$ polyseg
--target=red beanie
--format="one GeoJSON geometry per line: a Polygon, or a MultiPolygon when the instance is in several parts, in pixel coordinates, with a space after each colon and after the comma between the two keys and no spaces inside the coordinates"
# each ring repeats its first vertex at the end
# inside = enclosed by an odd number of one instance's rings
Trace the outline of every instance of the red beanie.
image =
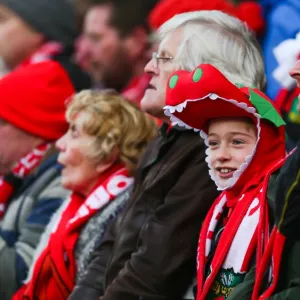
{"type": "Polygon", "coordinates": [[[180,0],[160,0],[151,12],[148,19],[150,26],[153,30],[157,30],[163,23],[170,19],[177,14],[195,11],[204,10],[219,10],[234,16],[236,15],[235,7],[230,3],[226,1],[222,0],[188,0],[184,1],[180,0]]]}
{"type": "Polygon", "coordinates": [[[261,8],[258,3],[256,3],[253,1],[248,1],[243,3],[236,7],[228,1],[224,0],[160,0],[151,12],[148,18],[148,21],[152,30],[156,30],[165,22],[170,19],[177,14],[195,11],[204,10],[218,10],[238,18],[243,21],[247,23],[248,27],[252,30],[257,34],[261,32],[263,28],[264,24],[262,16],[261,8]]]}
{"type": "Polygon", "coordinates": [[[55,140],[61,137],[67,131],[68,127],[65,117],[66,106],[65,101],[76,92],[67,73],[59,63],[54,61],[46,61],[18,68],[0,80],[0,118],[27,132],[40,137],[46,140],[55,140]]]}
{"type": "Polygon", "coordinates": [[[237,12],[237,16],[241,21],[246,22],[247,26],[258,36],[262,34],[265,26],[265,22],[263,18],[263,14],[261,5],[260,4],[255,2],[256,1],[246,1],[239,4],[236,8],[237,12]]]}

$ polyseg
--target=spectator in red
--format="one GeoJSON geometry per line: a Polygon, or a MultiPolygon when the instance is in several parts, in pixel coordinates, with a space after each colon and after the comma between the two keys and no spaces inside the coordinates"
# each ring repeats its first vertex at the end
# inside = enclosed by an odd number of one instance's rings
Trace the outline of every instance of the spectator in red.
{"type": "Polygon", "coordinates": [[[83,31],[78,44],[77,55],[77,60],[91,75],[96,86],[100,86],[106,88],[112,88],[120,92],[127,98],[132,101],[139,102],[143,95],[149,81],[149,77],[144,74],[144,67],[149,58],[149,28],[147,24],[147,17],[157,0],[142,1],[138,0],[94,0],[86,13],[83,26],[83,31]]]}
{"type": "Polygon", "coordinates": [[[178,0],[160,0],[149,16],[149,22],[152,29],[155,30],[159,28],[163,23],[177,14],[187,12],[203,10],[219,10],[236,17],[245,22],[251,30],[252,30],[258,35],[262,33],[264,26],[264,21],[263,21],[261,8],[256,1],[244,1],[236,5],[233,4],[232,1],[226,0],[213,0],[209,1],[203,0],[190,0],[186,1],[178,0]]]}
{"type": "Polygon", "coordinates": [[[74,42],[79,32],[79,28],[77,28],[77,11],[72,3],[76,0],[30,0],[26,1],[10,0],[2,0],[0,6],[0,75],[2,76],[14,69],[22,63],[25,64],[44,60],[50,58],[55,55],[63,53],[69,57],[71,55],[74,42]]]}
{"type": "Polygon", "coordinates": [[[17,292],[13,299],[50,299],[65,300],[71,292],[77,280],[82,276],[96,246],[104,237],[107,228],[123,209],[130,196],[133,177],[141,155],[147,145],[157,134],[157,128],[154,121],[141,112],[135,105],[126,101],[118,95],[87,90],[79,93],[74,96],[68,106],[66,116],[70,126],[68,132],[55,143],[60,152],[58,158],[63,167],[62,176],[62,185],[73,192],[52,218],[41,240],[26,284],[17,292]]]}
{"type": "Polygon", "coordinates": [[[51,145],[67,131],[68,125],[64,117],[66,108],[65,101],[78,90],[88,87],[86,80],[80,69],[73,66],[63,65],[55,61],[45,61],[16,69],[0,80],[0,170],[0,214],[1,218],[0,235],[0,300],[10,300],[13,294],[27,276],[28,269],[32,261],[34,251],[44,230],[52,215],[58,208],[68,192],[61,186],[61,168],[57,163],[56,153],[51,145]]]}

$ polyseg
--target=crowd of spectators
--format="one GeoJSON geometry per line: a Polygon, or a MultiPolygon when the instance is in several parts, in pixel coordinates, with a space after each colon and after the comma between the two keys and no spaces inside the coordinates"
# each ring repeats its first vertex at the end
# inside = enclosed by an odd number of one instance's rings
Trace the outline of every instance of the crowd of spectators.
{"type": "Polygon", "coordinates": [[[300,0],[9,0],[1,0],[0,5],[0,300],[79,300],[83,299],[102,300],[297,300],[300,294],[300,216],[299,153],[300,116],[300,0]]]}

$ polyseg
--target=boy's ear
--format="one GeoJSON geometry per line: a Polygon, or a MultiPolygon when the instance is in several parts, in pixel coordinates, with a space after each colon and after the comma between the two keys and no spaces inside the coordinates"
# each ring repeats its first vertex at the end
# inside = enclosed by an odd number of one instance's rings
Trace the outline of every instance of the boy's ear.
{"type": "Polygon", "coordinates": [[[127,51],[128,56],[133,60],[137,59],[138,58],[144,54],[149,45],[148,33],[147,32],[143,27],[139,26],[134,29],[124,40],[124,45],[127,51]]]}

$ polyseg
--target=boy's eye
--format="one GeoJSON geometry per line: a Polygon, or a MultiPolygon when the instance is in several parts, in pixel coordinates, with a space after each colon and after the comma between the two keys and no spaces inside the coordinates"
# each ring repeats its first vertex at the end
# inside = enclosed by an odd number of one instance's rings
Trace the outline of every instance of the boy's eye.
{"type": "Polygon", "coordinates": [[[208,143],[209,147],[216,147],[218,144],[218,142],[214,140],[209,140],[208,143]]]}
{"type": "Polygon", "coordinates": [[[231,142],[235,145],[239,145],[244,144],[244,141],[240,139],[235,139],[231,142]]]}

